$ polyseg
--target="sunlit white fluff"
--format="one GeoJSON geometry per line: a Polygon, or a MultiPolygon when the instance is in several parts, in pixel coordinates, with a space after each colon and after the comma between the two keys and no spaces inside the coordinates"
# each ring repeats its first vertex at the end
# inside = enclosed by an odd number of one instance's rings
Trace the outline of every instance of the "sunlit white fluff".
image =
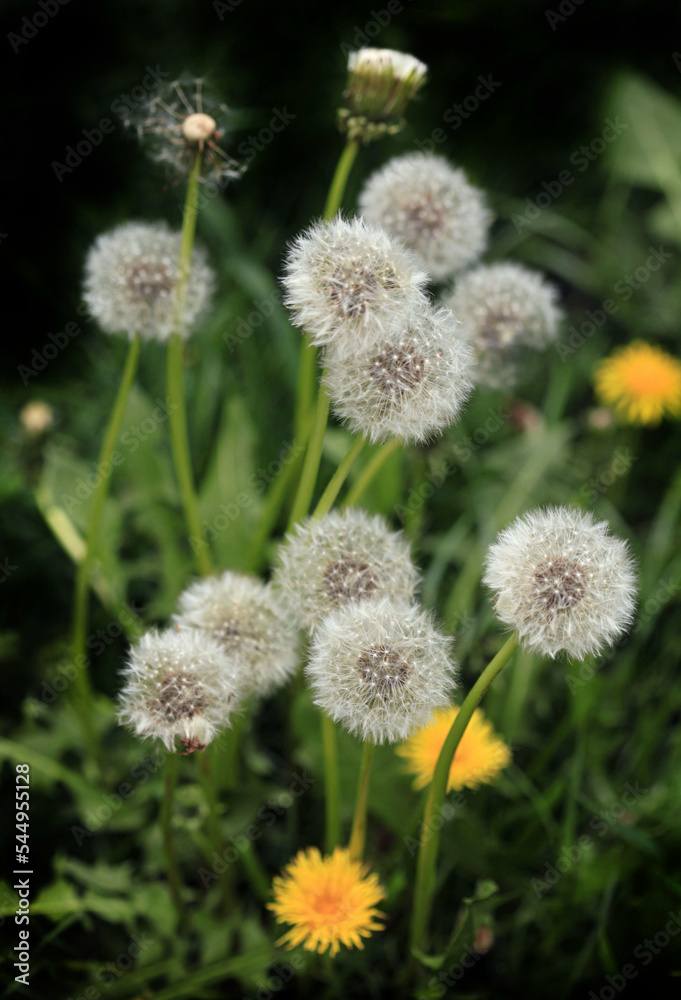
{"type": "Polygon", "coordinates": [[[431,615],[412,603],[385,598],[379,600],[366,600],[337,609],[323,620],[313,636],[306,673],[316,705],[352,733],[376,743],[402,741],[428,723],[434,711],[449,704],[455,684],[455,669],[451,654],[453,640],[437,628],[431,615]]]}
{"type": "Polygon", "coordinates": [[[302,628],[314,628],[323,617],[338,606],[368,598],[379,598],[389,594],[400,600],[412,600],[420,576],[411,559],[409,543],[402,532],[392,530],[381,515],[371,515],[358,508],[348,508],[341,511],[333,511],[319,519],[310,519],[296,526],[286,537],[280,546],[273,576],[273,585],[292,616],[302,628]]]}
{"type": "Polygon", "coordinates": [[[339,216],[332,220],[316,222],[299,236],[289,249],[283,281],[285,288],[285,303],[292,312],[292,322],[306,331],[312,343],[319,346],[340,345],[347,347],[360,346],[379,331],[389,329],[405,310],[422,308],[426,301],[423,290],[427,277],[415,255],[405,249],[382,229],[359,219],[346,220],[339,216]]]}
{"type": "Polygon", "coordinates": [[[85,269],[84,300],[91,314],[107,333],[126,333],[131,339],[138,333],[143,339],[165,341],[174,331],[186,335],[209,303],[214,285],[214,274],[201,247],[194,247],[191,272],[188,284],[184,316],[178,324],[176,305],[176,291],[179,269],[180,233],[172,231],[165,222],[149,223],[132,223],[124,224],[98,237],[88,254],[85,269]]]}
{"type": "Polygon", "coordinates": [[[295,628],[269,585],[253,577],[227,571],[219,577],[211,577],[194,583],[179,597],[179,614],[174,617],[181,629],[188,627],[205,631],[220,644],[238,670],[241,678],[244,694],[267,695],[281,686],[291,677],[298,663],[298,636],[295,628]]]}
{"type": "Polygon", "coordinates": [[[404,442],[425,442],[443,433],[458,417],[473,388],[474,354],[466,340],[460,336],[456,321],[449,310],[434,308],[426,304],[420,310],[404,314],[385,335],[375,337],[370,344],[353,352],[332,348],[325,353],[325,383],[335,415],[355,433],[365,435],[373,442],[384,442],[394,436],[404,442]]]}
{"type": "Polygon", "coordinates": [[[203,748],[222,730],[229,726],[232,715],[242,696],[240,671],[219,643],[207,633],[197,630],[172,628],[164,631],[150,630],[130,649],[124,673],[124,686],[120,696],[119,721],[132,727],[137,736],[159,738],[171,752],[178,740],[189,753],[203,748]]]}
{"type": "Polygon", "coordinates": [[[544,349],[555,336],[563,313],[557,305],[558,290],[539,273],[516,263],[503,262],[476,267],[458,277],[453,293],[444,300],[461,321],[464,334],[469,338],[479,360],[477,381],[493,386],[507,384],[513,380],[513,360],[520,348],[544,349]]]}
{"type": "Polygon", "coordinates": [[[393,159],[371,175],[359,198],[360,213],[369,222],[383,226],[389,234],[417,253],[428,273],[434,280],[442,280],[474,262],[485,251],[491,217],[482,192],[469,183],[463,171],[453,167],[442,157],[427,153],[410,153],[393,159]]]}
{"type": "Polygon", "coordinates": [[[532,511],[517,519],[499,535],[487,554],[484,582],[493,591],[495,611],[502,622],[518,632],[523,645],[535,652],[552,657],[562,651],[578,659],[600,652],[624,633],[632,620],[636,601],[637,579],[634,564],[625,541],[611,535],[608,522],[596,522],[592,513],[569,507],[550,507],[532,511]]]}

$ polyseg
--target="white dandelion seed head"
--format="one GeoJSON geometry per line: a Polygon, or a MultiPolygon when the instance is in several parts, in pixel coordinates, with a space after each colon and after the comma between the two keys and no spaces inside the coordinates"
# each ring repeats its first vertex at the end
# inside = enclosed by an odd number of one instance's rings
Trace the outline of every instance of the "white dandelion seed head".
{"type": "Polygon", "coordinates": [[[164,222],[152,223],[127,223],[99,236],[91,248],[86,259],[83,297],[90,313],[107,333],[127,333],[131,340],[137,333],[145,340],[166,341],[175,330],[186,336],[210,302],[214,284],[214,274],[207,262],[207,255],[201,247],[195,245],[188,285],[184,318],[178,322],[176,302],[176,289],[179,271],[180,234],[171,230],[164,222]]]}
{"type": "Polygon", "coordinates": [[[272,584],[293,617],[302,628],[314,629],[326,614],[340,606],[370,598],[376,599],[392,593],[399,600],[412,601],[419,579],[419,573],[412,561],[409,543],[401,531],[392,531],[383,517],[369,514],[358,508],[348,508],[341,511],[332,511],[320,519],[310,519],[296,526],[281,543],[273,575],[272,584]]]}
{"type": "Polygon", "coordinates": [[[124,124],[135,129],[144,146],[153,160],[165,164],[174,174],[188,176],[197,153],[203,158],[200,179],[222,184],[240,177],[246,167],[233,159],[224,148],[225,139],[230,131],[230,116],[228,107],[211,96],[204,88],[204,81],[198,77],[174,81],[161,87],[124,124]]]}
{"type": "Polygon", "coordinates": [[[425,442],[440,434],[456,420],[473,389],[474,353],[465,339],[458,334],[456,321],[449,309],[433,308],[427,303],[419,311],[405,312],[385,337],[375,337],[371,345],[351,353],[341,349],[325,351],[325,383],[335,415],[357,434],[364,434],[373,442],[383,442],[394,436],[406,443],[425,442]]]}
{"type": "Polygon", "coordinates": [[[352,139],[368,143],[389,134],[394,134],[403,127],[405,107],[425,82],[427,66],[409,54],[387,49],[363,48],[349,54],[347,87],[344,93],[345,105],[339,112],[339,127],[352,139]]]}
{"type": "Polygon", "coordinates": [[[368,224],[362,219],[347,220],[338,216],[330,221],[319,221],[298,236],[288,253],[283,281],[285,292],[284,302],[292,312],[292,322],[306,331],[314,345],[325,346],[336,343],[359,346],[379,330],[388,329],[406,309],[421,309],[427,301],[422,290],[427,278],[415,255],[404,248],[380,227],[368,224]]]}
{"type": "Polygon", "coordinates": [[[499,535],[487,554],[484,582],[495,594],[495,612],[503,623],[518,631],[522,644],[534,652],[553,657],[562,651],[580,660],[589,654],[598,654],[625,632],[633,618],[637,591],[637,577],[634,564],[625,541],[611,535],[608,522],[597,522],[591,513],[568,507],[550,507],[532,511],[517,519],[499,535]]]}
{"type": "Polygon", "coordinates": [[[418,254],[424,266],[434,280],[441,280],[476,261],[486,248],[491,217],[482,192],[470,184],[462,170],[453,167],[442,157],[426,153],[413,153],[394,158],[369,178],[359,199],[360,212],[368,222],[382,225],[390,235],[418,254]]]}
{"type": "Polygon", "coordinates": [[[438,629],[430,613],[412,603],[386,597],[380,600],[368,600],[338,608],[324,619],[314,634],[305,673],[313,692],[315,704],[352,733],[376,743],[403,741],[431,720],[433,712],[449,704],[455,685],[455,667],[451,654],[453,640],[438,629]]]}
{"type": "Polygon", "coordinates": [[[294,673],[298,663],[298,633],[270,586],[255,578],[228,571],[219,576],[201,580],[191,585],[179,598],[179,614],[174,617],[181,629],[190,628],[204,631],[217,641],[239,671],[244,695],[266,696],[287,682],[294,673]]]}
{"type": "Polygon", "coordinates": [[[557,305],[558,291],[541,274],[516,263],[502,262],[478,267],[465,273],[458,279],[453,292],[445,301],[462,322],[464,334],[468,337],[479,359],[478,381],[493,386],[508,383],[512,377],[514,355],[519,348],[544,349],[554,338],[563,313],[557,305]]]}
{"type": "Polygon", "coordinates": [[[192,629],[152,630],[144,635],[137,644],[130,649],[124,673],[124,686],[120,696],[119,720],[133,729],[137,736],[159,738],[170,752],[174,749],[177,740],[190,752],[204,748],[222,730],[227,727],[242,697],[241,680],[238,669],[218,642],[205,632],[192,629]]]}

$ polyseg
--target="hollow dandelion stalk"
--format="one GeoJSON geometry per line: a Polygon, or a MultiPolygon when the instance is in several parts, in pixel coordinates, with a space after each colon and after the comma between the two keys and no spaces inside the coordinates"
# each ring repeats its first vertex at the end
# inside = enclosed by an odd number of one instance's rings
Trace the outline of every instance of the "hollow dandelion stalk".
{"type": "MultiPolygon", "coordinates": [[[[176,330],[170,337],[167,350],[167,387],[169,402],[169,420],[172,452],[188,529],[190,536],[200,543],[201,531],[198,503],[194,487],[188,436],[183,367],[184,344],[181,332],[185,310],[196,226],[198,202],[198,190],[201,168],[201,157],[196,154],[189,177],[183,216],[179,262],[179,274],[176,289],[176,330]]],[[[196,544],[195,549],[197,566],[202,575],[209,576],[213,568],[208,546],[196,544]]]]}
{"type": "MultiPolygon", "coordinates": [[[[74,601],[73,624],[72,629],[74,662],[78,664],[86,661],[86,646],[88,627],[88,602],[90,581],[101,524],[102,515],[108,491],[109,477],[101,471],[109,467],[111,456],[119,435],[125,407],[137,368],[140,350],[140,335],[135,335],[130,342],[120,384],[107,426],[98,459],[99,481],[93,495],[87,531],[85,556],[77,567],[74,601]]],[[[85,668],[76,671],[76,701],[90,751],[96,762],[100,756],[98,742],[92,723],[91,694],[89,676],[85,668]]]]}
{"type": "Polygon", "coordinates": [[[363,747],[355,809],[351,834],[348,849],[351,859],[362,860],[366,838],[367,820],[367,812],[370,782],[371,767],[375,746],[371,740],[365,740],[363,747]]]}

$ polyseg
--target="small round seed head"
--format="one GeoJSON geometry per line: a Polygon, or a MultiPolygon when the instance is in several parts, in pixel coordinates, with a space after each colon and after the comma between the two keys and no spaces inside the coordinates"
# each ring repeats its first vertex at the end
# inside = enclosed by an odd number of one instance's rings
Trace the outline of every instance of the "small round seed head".
{"type": "Polygon", "coordinates": [[[388,328],[407,309],[420,309],[426,302],[422,289],[427,279],[415,256],[389,237],[379,226],[368,225],[363,219],[345,220],[339,216],[330,221],[317,222],[299,236],[289,250],[283,282],[285,289],[285,303],[292,311],[292,322],[306,331],[316,346],[327,346],[333,343],[361,344],[378,329],[388,328]]]}
{"type": "Polygon", "coordinates": [[[238,670],[218,642],[206,633],[192,629],[169,629],[164,631],[153,630],[147,633],[130,649],[124,673],[125,684],[120,696],[119,720],[132,728],[137,736],[159,738],[171,752],[178,739],[189,753],[202,749],[227,725],[242,696],[241,684],[238,670]]]}
{"type": "Polygon", "coordinates": [[[304,628],[314,628],[324,616],[337,607],[369,598],[378,598],[391,594],[403,601],[412,601],[418,581],[418,572],[411,559],[409,544],[401,532],[391,530],[384,518],[378,515],[370,515],[358,508],[349,508],[342,511],[333,511],[319,519],[310,519],[294,528],[281,544],[273,577],[273,586],[289,610],[289,614],[304,628]]]}
{"type": "Polygon", "coordinates": [[[457,332],[455,319],[447,309],[436,309],[426,303],[421,310],[403,315],[383,337],[376,337],[371,345],[351,353],[340,349],[327,351],[325,355],[325,382],[334,413],[356,434],[364,434],[373,442],[383,442],[394,436],[405,442],[424,442],[440,434],[455,421],[473,389],[474,354],[469,345],[457,332]]]}
{"type": "Polygon", "coordinates": [[[468,337],[479,359],[478,382],[492,386],[509,383],[513,377],[513,358],[519,348],[543,349],[555,336],[562,314],[556,303],[558,296],[557,289],[536,272],[514,262],[479,266],[458,278],[453,294],[447,298],[446,302],[462,322],[464,334],[468,337]]]}
{"type": "Polygon", "coordinates": [[[55,419],[55,413],[52,407],[47,403],[41,400],[34,400],[25,404],[22,408],[19,414],[19,419],[22,426],[26,432],[30,437],[37,437],[43,434],[53,426],[55,419]]]}
{"type": "Polygon", "coordinates": [[[346,104],[339,112],[339,128],[351,139],[356,139],[366,144],[387,135],[397,133],[404,125],[403,116],[408,103],[425,82],[427,66],[411,55],[387,49],[363,48],[348,55],[348,81],[344,95],[346,104]]]}
{"type": "Polygon", "coordinates": [[[127,333],[131,340],[138,332],[143,339],[165,341],[175,331],[186,336],[209,303],[214,285],[214,274],[201,247],[194,247],[184,315],[178,322],[176,303],[176,289],[179,271],[180,234],[172,231],[165,223],[126,223],[98,237],[88,254],[85,267],[84,300],[91,314],[107,333],[127,333]]]}
{"type": "Polygon", "coordinates": [[[531,650],[552,657],[563,651],[578,659],[600,652],[625,632],[633,617],[637,590],[636,572],[626,542],[611,535],[607,522],[596,522],[591,513],[568,507],[549,507],[532,511],[516,520],[500,534],[488,552],[484,582],[495,594],[495,610],[501,621],[518,631],[522,643],[531,650]]]}
{"type": "Polygon", "coordinates": [[[444,158],[426,153],[414,153],[394,158],[369,178],[359,199],[361,214],[370,222],[383,226],[389,234],[417,253],[433,280],[441,280],[476,261],[486,248],[491,216],[481,191],[469,184],[463,171],[452,167],[444,158]]]}
{"type": "Polygon", "coordinates": [[[174,617],[181,630],[195,628],[207,633],[218,642],[240,673],[243,695],[266,696],[284,684],[294,674],[298,661],[298,635],[270,586],[255,578],[227,571],[220,576],[201,580],[191,585],[179,598],[179,614],[174,617]]]}
{"type": "Polygon", "coordinates": [[[124,124],[135,129],[153,160],[166,164],[176,175],[185,176],[189,174],[197,152],[202,158],[201,180],[210,180],[220,184],[240,177],[246,168],[228,155],[224,148],[225,135],[230,131],[230,110],[206,92],[201,79],[182,79],[162,87],[124,124]]]}
{"type": "Polygon", "coordinates": [[[455,685],[454,676],[455,669],[451,654],[453,640],[439,631],[430,614],[412,603],[386,597],[379,600],[367,600],[341,607],[324,618],[312,639],[306,675],[313,692],[315,704],[352,733],[376,743],[394,742],[406,739],[429,722],[433,712],[447,705],[455,685]]]}

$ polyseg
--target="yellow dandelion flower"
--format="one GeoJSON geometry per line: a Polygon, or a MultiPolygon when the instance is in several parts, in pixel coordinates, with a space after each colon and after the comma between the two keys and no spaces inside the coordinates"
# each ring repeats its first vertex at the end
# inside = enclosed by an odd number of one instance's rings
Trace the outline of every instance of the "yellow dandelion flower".
{"type": "Polygon", "coordinates": [[[299,852],[285,868],[283,874],[273,879],[274,902],[268,905],[279,922],[294,925],[276,942],[291,948],[303,943],[305,950],[323,953],[329,948],[331,957],[338,953],[340,946],[363,948],[362,938],[369,937],[373,931],[385,929],[378,918],[385,916],[374,906],[386,896],[375,874],[369,874],[368,867],[361,862],[352,859],[346,849],[336,848],[331,856],[323,857],[317,848],[309,848],[299,852]]]}
{"type": "MultiPolygon", "coordinates": [[[[510,762],[512,753],[502,739],[498,737],[480,709],[476,709],[459,744],[450,768],[447,790],[459,790],[465,787],[473,788],[482,783],[491,783],[510,762]]],[[[436,712],[430,724],[417,732],[395,751],[407,761],[407,770],[416,775],[414,788],[421,789],[430,783],[440,753],[448,733],[459,711],[459,707],[453,706],[447,709],[436,712]]]]}
{"type": "Polygon", "coordinates": [[[657,347],[642,341],[635,341],[600,362],[595,371],[595,391],[602,402],[614,407],[627,422],[638,424],[656,424],[667,415],[676,417],[681,416],[681,362],[657,347]]]}

